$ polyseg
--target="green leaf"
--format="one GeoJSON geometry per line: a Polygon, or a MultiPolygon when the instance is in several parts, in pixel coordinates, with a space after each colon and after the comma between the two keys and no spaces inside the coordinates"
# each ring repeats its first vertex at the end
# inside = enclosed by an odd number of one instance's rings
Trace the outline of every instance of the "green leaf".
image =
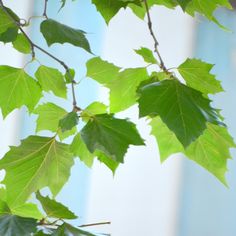
{"type": "Polygon", "coordinates": [[[6,201],[7,201],[7,195],[6,190],[2,188],[1,190],[1,194],[0,199],[1,197],[0,204],[0,215],[9,214],[15,215],[23,217],[28,217],[36,219],[42,219],[43,217],[42,213],[39,211],[37,205],[36,205],[32,203],[25,203],[21,205],[9,207],[6,201]]]}
{"type": "Polygon", "coordinates": [[[177,1],[179,4],[183,9],[183,11],[186,7],[192,0],[177,0],[177,1]]]}
{"type": "Polygon", "coordinates": [[[14,48],[20,52],[27,54],[31,53],[31,46],[29,42],[25,36],[21,33],[22,34],[18,34],[16,40],[12,42],[14,48]]]}
{"type": "Polygon", "coordinates": [[[81,30],[75,29],[60,23],[51,19],[47,19],[41,23],[40,29],[43,35],[47,42],[48,46],[50,46],[55,43],[61,43],[61,44],[65,43],[69,43],[75,46],[77,46],[82,48],[91,53],[89,43],[85,36],[85,32],[81,30]]]}
{"type": "Polygon", "coordinates": [[[119,67],[117,67],[112,64],[102,60],[98,57],[90,60],[87,64],[87,76],[95,80],[110,89],[110,112],[115,113],[124,110],[128,108],[136,103],[137,97],[136,91],[139,84],[143,81],[149,78],[146,68],[135,68],[127,69],[121,72],[119,67]]]}
{"type": "Polygon", "coordinates": [[[219,124],[220,122],[218,119],[217,113],[215,109],[211,108],[209,99],[203,97],[201,93],[180,83],[178,80],[174,79],[175,80],[165,80],[147,85],[140,89],[141,94],[139,100],[139,105],[140,117],[149,116],[155,116],[160,115],[161,119],[168,127],[168,128],[174,132],[180,142],[186,147],[200,136],[206,128],[206,121],[213,123],[219,124]]]}
{"type": "Polygon", "coordinates": [[[232,138],[229,134],[226,128],[215,125],[209,123],[203,135],[198,138],[195,142],[188,147],[185,153],[189,159],[193,160],[206,169],[218,178],[222,183],[226,184],[225,178],[225,174],[227,170],[227,159],[231,159],[229,148],[236,147],[236,146],[232,138]]]}
{"type": "Polygon", "coordinates": [[[95,156],[94,154],[90,153],[81,137],[80,133],[78,133],[74,138],[72,143],[71,146],[71,150],[75,156],[79,157],[81,161],[85,163],[88,167],[90,167],[94,164],[93,163],[95,156]]]}
{"type": "Polygon", "coordinates": [[[65,98],[67,97],[67,91],[66,84],[64,80],[63,76],[60,71],[54,68],[52,68],[44,66],[40,66],[36,72],[35,75],[39,82],[42,87],[43,90],[47,92],[50,91],[52,91],[55,95],[60,97],[65,98]]]}
{"type": "Polygon", "coordinates": [[[100,115],[97,115],[92,118],[81,131],[81,136],[86,145],[88,149],[92,154],[95,150],[99,150],[103,152],[114,160],[118,162],[123,162],[125,153],[126,153],[128,148],[130,144],[137,145],[145,145],[142,139],[138,133],[136,128],[134,124],[129,121],[122,119],[116,119],[111,115],[104,114],[100,115]]]}
{"type": "Polygon", "coordinates": [[[10,9],[6,7],[5,6],[5,10],[9,13],[7,14],[3,9],[3,8],[0,7],[0,20],[1,18],[0,25],[0,34],[4,33],[5,32],[10,28],[17,28],[15,23],[14,22],[8,14],[10,14],[16,21],[19,21],[19,17],[10,9]]]}
{"type": "Polygon", "coordinates": [[[7,192],[7,201],[10,206],[20,205],[25,202],[32,193],[46,186],[48,186],[54,195],[58,193],[68,179],[70,174],[70,170],[74,162],[73,157],[68,145],[56,141],[55,138],[51,138],[36,136],[29,136],[27,139],[23,140],[20,146],[16,147],[11,147],[10,151],[0,161],[0,169],[6,169],[6,176],[3,182],[6,186],[7,192]]]}
{"type": "Polygon", "coordinates": [[[73,69],[69,69],[69,71],[66,71],[65,76],[66,83],[72,83],[74,79],[75,75],[75,70],[73,69]]]}
{"type": "Polygon", "coordinates": [[[99,57],[96,57],[89,60],[86,65],[87,67],[87,77],[89,77],[95,80],[99,83],[105,85],[107,84],[117,76],[121,68],[118,67],[113,64],[103,60],[99,57]]]}
{"type": "Polygon", "coordinates": [[[72,128],[76,126],[78,124],[79,118],[76,112],[72,111],[73,112],[68,113],[59,121],[59,125],[62,131],[63,132],[67,131],[72,130],[72,128]]]}
{"type": "Polygon", "coordinates": [[[155,137],[158,143],[159,150],[161,159],[162,162],[166,160],[170,155],[181,152],[185,154],[188,158],[196,162],[215,176],[223,183],[226,184],[225,178],[225,174],[227,170],[227,159],[231,158],[229,148],[235,148],[236,146],[232,138],[229,134],[226,128],[211,124],[212,123],[207,123],[207,128],[202,135],[185,149],[183,147],[176,137],[174,133],[162,122],[160,118],[154,118],[150,123],[152,129],[152,133],[155,137]]]}
{"type": "Polygon", "coordinates": [[[39,191],[38,193],[37,191],[36,196],[37,200],[39,200],[43,208],[47,215],[47,217],[49,217],[61,219],[76,219],[77,217],[74,213],[70,211],[67,207],[58,202],[54,200],[49,198],[48,196],[46,197],[42,196],[39,191]]]}
{"type": "Polygon", "coordinates": [[[34,219],[29,218],[25,218],[13,215],[9,215],[5,214],[7,215],[0,216],[0,235],[7,236],[30,236],[36,231],[37,221],[34,219]]]}
{"type": "Polygon", "coordinates": [[[229,1],[227,0],[191,0],[193,1],[189,2],[185,10],[187,13],[193,16],[194,16],[195,12],[197,12],[201,14],[210,20],[218,24],[219,24],[213,14],[217,7],[225,7],[229,9],[232,9],[232,7],[229,1]]]}
{"type": "Polygon", "coordinates": [[[134,51],[139,55],[142,56],[145,62],[153,64],[156,64],[157,62],[157,61],[154,56],[152,51],[150,49],[143,47],[142,47],[139,49],[134,51]]]}
{"type": "Polygon", "coordinates": [[[106,23],[108,24],[111,19],[118,13],[121,8],[125,8],[128,4],[129,2],[133,2],[131,1],[127,1],[111,0],[92,0],[92,2],[96,7],[97,11],[102,15],[106,23]]]}
{"type": "Polygon", "coordinates": [[[12,111],[17,108],[19,108],[24,105],[27,106],[30,112],[34,109],[35,106],[38,102],[42,95],[40,87],[36,81],[26,73],[23,69],[6,66],[0,66],[0,106],[2,110],[3,116],[5,117],[12,111]]]}
{"type": "Polygon", "coordinates": [[[59,122],[68,112],[64,109],[52,103],[48,103],[40,105],[34,110],[34,113],[39,115],[36,122],[37,126],[36,127],[36,132],[38,132],[42,130],[48,130],[53,132],[57,132],[58,136],[59,136],[60,140],[62,140],[76,133],[77,129],[75,127],[70,130],[63,132],[62,132],[60,127],[59,126],[59,122]]]}
{"type": "Polygon", "coordinates": [[[107,106],[105,104],[98,102],[94,102],[92,103],[82,111],[80,116],[81,116],[84,121],[88,122],[91,116],[99,114],[103,114],[106,113],[107,109],[107,106]]]}
{"type": "Polygon", "coordinates": [[[119,162],[118,162],[114,160],[110,157],[109,157],[102,152],[96,151],[96,153],[98,160],[104,164],[112,171],[112,172],[114,176],[115,172],[119,165],[119,162]]]}
{"type": "Polygon", "coordinates": [[[155,137],[158,144],[159,149],[160,157],[161,162],[164,162],[170,155],[181,152],[184,152],[184,149],[182,145],[178,140],[174,133],[167,127],[159,117],[156,117],[152,119],[150,123],[149,123],[152,128],[151,134],[155,137]]]}
{"type": "Polygon", "coordinates": [[[110,90],[110,112],[115,113],[126,109],[135,104],[137,100],[137,95],[136,91],[138,87],[141,82],[147,80],[149,77],[146,68],[130,68],[132,69],[127,69],[119,73],[119,75],[106,86],[111,89],[110,90]]]}
{"type": "Polygon", "coordinates": [[[43,130],[49,130],[53,132],[55,132],[58,130],[59,126],[59,122],[67,113],[68,112],[64,109],[52,103],[47,103],[45,104],[39,105],[34,111],[34,113],[39,115],[37,120],[36,122],[37,126],[36,128],[36,132],[43,130]]]}
{"type": "Polygon", "coordinates": [[[216,80],[214,75],[210,74],[210,72],[214,65],[203,62],[201,60],[195,59],[187,59],[185,62],[178,67],[178,70],[186,82],[188,86],[189,86],[205,94],[214,94],[220,92],[224,91],[223,90],[221,86],[220,81],[216,80]]]}
{"type": "Polygon", "coordinates": [[[52,235],[53,236],[96,236],[96,235],[80,229],[78,228],[76,228],[66,223],[65,223],[59,227],[58,228],[52,235]]]}
{"type": "Polygon", "coordinates": [[[7,43],[15,41],[17,38],[18,32],[18,28],[14,27],[15,28],[8,28],[7,31],[4,32],[0,34],[0,41],[4,43],[7,43]]]}

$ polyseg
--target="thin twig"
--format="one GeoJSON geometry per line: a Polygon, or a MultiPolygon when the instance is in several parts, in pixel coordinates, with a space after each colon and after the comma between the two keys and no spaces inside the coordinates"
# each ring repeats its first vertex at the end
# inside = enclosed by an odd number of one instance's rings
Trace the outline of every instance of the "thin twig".
{"type": "MultiPolygon", "coordinates": [[[[68,74],[71,80],[72,88],[73,109],[73,110],[78,111],[82,110],[77,106],[76,96],[75,95],[75,90],[74,85],[75,87],[75,81],[73,80],[73,76],[71,75],[69,67],[66,63],[55,56],[49,52],[44,49],[33,42],[22,28],[18,21],[17,22],[11,14],[9,14],[9,13],[5,7],[2,0],[0,0],[0,6],[8,16],[9,16],[29,42],[31,46],[31,52],[33,60],[35,57],[35,51],[34,49],[36,48],[56,61],[63,67],[68,74]]],[[[47,1],[49,0],[45,0],[45,9],[47,9],[47,1]]],[[[44,10],[45,15],[46,14],[46,10],[44,10]]]]}
{"type": "Polygon", "coordinates": [[[98,223],[86,224],[78,226],[79,227],[90,227],[102,225],[107,225],[112,223],[110,222],[100,222],[98,223]]]}
{"type": "Polygon", "coordinates": [[[159,44],[157,39],[154,33],[152,26],[152,22],[149,10],[149,8],[147,0],[143,0],[147,14],[148,22],[148,27],[151,35],[154,41],[154,50],[156,53],[159,59],[160,63],[160,67],[163,71],[168,72],[168,71],[165,65],[160,53],[158,49],[159,44]]]}
{"type": "Polygon", "coordinates": [[[44,7],[43,16],[47,19],[48,19],[47,12],[47,8],[48,0],[45,0],[44,7]]]}

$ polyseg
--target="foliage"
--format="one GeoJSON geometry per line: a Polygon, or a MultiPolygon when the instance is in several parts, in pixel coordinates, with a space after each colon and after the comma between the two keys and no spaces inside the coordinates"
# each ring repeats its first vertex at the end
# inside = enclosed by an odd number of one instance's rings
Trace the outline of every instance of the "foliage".
{"type": "MultiPolygon", "coordinates": [[[[12,236],[20,235],[24,236],[33,235],[96,235],[78,227],[72,226],[67,221],[78,217],[65,206],[55,200],[56,196],[70,177],[70,172],[76,156],[90,168],[95,158],[102,162],[114,173],[120,163],[124,162],[126,153],[130,145],[146,145],[138,131],[135,124],[127,119],[116,118],[116,114],[138,104],[139,117],[147,119],[152,130],[151,134],[157,139],[161,161],[165,161],[172,154],[181,153],[203,167],[218,178],[223,184],[227,184],[225,178],[225,173],[227,169],[227,160],[231,158],[230,150],[235,144],[218,109],[212,107],[209,96],[223,91],[220,83],[211,72],[213,65],[209,64],[198,59],[188,59],[174,69],[167,69],[158,48],[158,41],[153,31],[149,9],[157,4],[173,9],[180,6],[184,12],[192,16],[199,13],[222,27],[214,16],[214,12],[217,7],[225,7],[231,9],[230,3],[226,0],[91,0],[107,24],[122,9],[130,8],[136,16],[143,20],[147,21],[147,26],[154,43],[154,49],[142,47],[135,51],[148,65],[157,65],[160,69],[150,73],[147,67],[137,68],[121,68],[98,57],[94,57],[87,62],[87,77],[91,78],[109,90],[109,107],[96,100],[86,108],[81,108],[76,99],[76,89],[79,84],[74,70],[64,62],[39,45],[35,44],[25,32],[25,28],[30,26],[30,22],[22,22],[19,17],[0,0],[0,42],[9,43],[21,53],[31,54],[32,62],[37,59],[38,50],[54,60],[64,69],[64,73],[47,65],[40,65],[37,69],[34,76],[29,75],[24,68],[17,68],[4,65],[0,66],[0,106],[3,117],[7,117],[12,111],[25,106],[31,115],[37,115],[36,132],[43,130],[49,131],[53,134],[49,137],[33,135],[21,141],[19,146],[11,148],[0,161],[0,169],[6,170],[6,176],[2,183],[5,187],[0,190],[0,234],[12,236]],[[69,111],[47,100],[44,96],[49,92],[63,99],[67,99],[68,92],[72,94],[73,102],[69,111]],[[39,190],[47,186],[51,190],[52,198],[40,194],[39,190]],[[32,194],[41,205],[44,213],[40,212],[36,204],[29,202],[32,194]],[[69,136],[73,137],[71,144],[66,144],[62,141],[69,136]]],[[[47,14],[48,0],[44,0],[42,6],[43,12],[40,30],[49,48],[53,43],[62,44],[67,43],[80,48],[93,56],[86,34],[83,30],[73,28],[49,18],[47,14]]],[[[58,0],[61,4],[61,11],[68,1],[64,0],[58,0]]]]}

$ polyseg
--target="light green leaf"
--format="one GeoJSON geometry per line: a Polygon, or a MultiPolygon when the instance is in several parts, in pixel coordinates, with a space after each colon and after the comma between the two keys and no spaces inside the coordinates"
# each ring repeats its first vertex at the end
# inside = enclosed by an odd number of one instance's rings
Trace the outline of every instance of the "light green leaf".
{"type": "Polygon", "coordinates": [[[91,116],[99,114],[103,114],[106,113],[107,109],[107,106],[105,104],[98,102],[94,102],[92,103],[87,107],[83,110],[80,116],[81,116],[83,120],[87,122],[90,118],[91,116]]]}
{"type": "Polygon", "coordinates": [[[17,108],[19,108],[24,105],[27,106],[30,112],[34,109],[35,106],[38,102],[42,95],[40,87],[36,81],[26,73],[23,69],[6,66],[0,66],[0,106],[2,110],[3,116],[5,117],[12,111],[17,108]]]}
{"type": "Polygon", "coordinates": [[[206,121],[213,123],[220,124],[217,113],[215,109],[211,108],[209,99],[203,97],[201,93],[182,84],[175,79],[173,80],[165,80],[147,85],[140,89],[141,94],[139,100],[139,105],[140,117],[149,116],[155,116],[160,115],[163,122],[167,125],[169,129],[173,131],[180,142],[186,147],[200,136],[206,128],[206,121]]]}
{"type": "Polygon", "coordinates": [[[152,128],[151,134],[155,137],[158,144],[161,162],[163,162],[171,155],[180,152],[184,152],[184,149],[182,145],[178,140],[174,133],[167,127],[159,117],[156,117],[152,119],[150,123],[149,123],[152,128]]]}
{"type": "Polygon", "coordinates": [[[189,146],[186,151],[186,155],[189,159],[193,160],[206,169],[218,178],[222,183],[226,184],[225,178],[225,174],[227,170],[227,159],[231,159],[231,155],[229,149],[236,146],[232,138],[229,134],[226,128],[215,125],[209,123],[203,135],[199,137],[196,141],[189,146]]]}
{"type": "Polygon", "coordinates": [[[119,73],[119,75],[106,86],[110,89],[110,112],[115,113],[126,109],[135,104],[137,100],[137,95],[136,91],[138,87],[141,82],[146,80],[149,79],[146,68],[130,68],[132,69],[127,69],[119,73]]]}
{"type": "Polygon", "coordinates": [[[23,140],[20,146],[16,147],[11,147],[10,151],[0,161],[0,169],[6,169],[6,176],[3,182],[6,186],[7,192],[7,201],[10,206],[15,206],[22,205],[32,193],[44,187],[48,186],[54,195],[58,193],[68,179],[70,174],[70,170],[74,162],[72,154],[69,149],[69,146],[65,144],[57,142],[54,138],[50,138],[37,136],[29,136],[27,139],[23,140]]]}
{"type": "Polygon", "coordinates": [[[38,193],[37,191],[36,196],[37,200],[39,200],[44,210],[47,215],[47,217],[50,217],[60,219],[76,219],[77,217],[74,213],[70,211],[67,207],[58,202],[54,200],[49,198],[48,196],[46,197],[42,196],[39,191],[38,193]]]}
{"type": "Polygon", "coordinates": [[[14,48],[20,52],[27,54],[31,53],[31,46],[29,42],[26,37],[22,34],[18,34],[16,40],[12,42],[14,48]]]}
{"type": "Polygon", "coordinates": [[[89,43],[85,36],[85,32],[81,30],[75,29],[60,23],[51,19],[47,19],[41,23],[40,29],[43,35],[47,42],[48,46],[50,46],[55,43],[61,43],[61,44],[65,43],[69,43],[75,46],[81,47],[82,48],[89,52],[91,52],[90,48],[89,43]]]}
{"type": "Polygon", "coordinates": [[[20,216],[10,215],[6,215],[8,214],[0,216],[0,235],[5,236],[31,236],[36,230],[36,228],[37,224],[35,219],[19,217],[20,216]]]}
{"type": "Polygon", "coordinates": [[[16,216],[24,217],[28,217],[36,219],[42,219],[43,217],[42,213],[41,213],[36,205],[32,203],[25,203],[21,205],[16,206],[12,206],[11,209],[7,204],[7,194],[5,189],[1,188],[1,192],[0,197],[1,198],[0,203],[0,215],[9,214],[18,215],[16,216]]]}
{"type": "Polygon", "coordinates": [[[75,156],[79,157],[81,161],[85,163],[88,167],[91,167],[93,164],[93,160],[94,162],[95,155],[90,152],[89,151],[81,137],[80,133],[78,133],[74,138],[72,143],[71,146],[71,150],[75,156]]]}
{"type": "Polygon", "coordinates": [[[157,141],[160,153],[161,161],[165,161],[170,155],[181,152],[185,154],[188,158],[196,162],[215,176],[223,183],[226,184],[225,178],[225,174],[227,170],[227,160],[231,158],[230,152],[230,148],[235,148],[236,146],[232,138],[225,127],[221,127],[207,122],[207,128],[201,136],[187,147],[185,150],[172,131],[162,122],[160,118],[153,118],[150,124],[152,127],[152,133],[155,137],[157,141]]]}
{"type": "Polygon", "coordinates": [[[73,69],[68,69],[70,70],[66,72],[65,75],[65,79],[66,83],[72,83],[74,79],[75,75],[75,70],[73,69]]]}
{"type": "Polygon", "coordinates": [[[62,132],[69,131],[78,124],[79,118],[76,112],[72,111],[73,112],[68,113],[61,119],[60,119],[59,123],[59,127],[60,127],[62,132]]]}
{"type": "Polygon", "coordinates": [[[139,49],[134,51],[139,55],[142,56],[145,62],[153,64],[156,64],[157,62],[157,61],[154,56],[152,51],[150,49],[143,47],[142,47],[139,49]]]}
{"type": "Polygon", "coordinates": [[[95,152],[97,150],[101,151],[114,160],[118,162],[123,162],[125,153],[126,153],[128,148],[130,144],[137,145],[145,145],[142,139],[138,133],[136,128],[134,124],[129,121],[122,119],[116,119],[111,115],[103,114],[101,115],[97,115],[92,118],[81,131],[81,136],[86,145],[88,149],[91,153],[95,152]]]}
{"type": "Polygon", "coordinates": [[[112,171],[113,175],[114,175],[116,170],[118,167],[120,163],[114,160],[110,157],[109,157],[102,152],[97,151],[95,152],[98,159],[98,160],[104,164],[112,171]]]}
{"type": "Polygon", "coordinates": [[[214,11],[219,7],[225,7],[229,9],[232,9],[232,7],[229,1],[227,0],[192,0],[192,1],[188,3],[186,8],[185,9],[186,12],[191,15],[194,16],[195,12],[197,12],[201,14],[210,20],[218,24],[219,25],[218,21],[216,19],[213,14],[214,14],[214,11]]]}
{"type": "Polygon", "coordinates": [[[87,77],[89,77],[95,80],[99,83],[105,85],[107,84],[115,78],[116,78],[121,68],[118,67],[113,64],[103,60],[99,57],[96,57],[89,60],[86,65],[87,67],[87,77]]]}
{"type": "Polygon", "coordinates": [[[67,97],[67,91],[66,84],[64,80],[63,76],[60,71],[54,68],[44,66],[40,66],[36,72],[35,75],[39,82],[42,87],[43,90],[47,92],[50,91],[52,91],[55,95],[60,97],[65,98],[67,97]]]}
{"type": "Polygon", "coordinates": [[[214,65],[203,62],[201,60],[195,59],[187,59],[185,62],[178,67],[178,70],[186,82],[188,86],[189,86],[205,94],[214,94],[220,92],[224,91],[223,90],[221,86],[220,81],[216,80],[214,75],[210,74],[210,72],[214,65]]]}
{"type": "Polygon", "coordinates": [[[48,103],[40,105],[34,110],[34,113],[39,115],[37,120],[36,123],[37,125],[36,130],[37,132],[43,130],[49,130],[53,132],[55,132],[58,130],[59,126],[59,120],[63,118],[67,113],[68,112],[64,109],[52,103],[48,103]]]}

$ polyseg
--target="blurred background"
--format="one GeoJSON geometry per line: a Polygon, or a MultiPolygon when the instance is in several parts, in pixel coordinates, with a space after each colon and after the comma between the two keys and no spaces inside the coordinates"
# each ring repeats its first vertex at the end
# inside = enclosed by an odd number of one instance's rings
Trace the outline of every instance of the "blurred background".
{"type": "MultiPolygon", "coordinates": [[[[108,221],[112,221],[111,225],[95,227],[91,230],[109,233],[114,236],[236,236],[236,159],[230,160],[228,164],[229,173],[227,177],[229,188],[225,187],[214,177],[195,163],[180,156],[174,155],[161,165],[159,158],[158,148],[153,137],[149,135],[150,129],[143,120],[138,121],[137,107],[134,107],[118,115],[122,117],[130,116],[137,123],[142,135],[147,141],[147,147],[131,147],[126,155],[125,164],[119,167],[115,176],[102,164],[96,162],[91,170],[78,160],[72,170],[70,181],[57,198],[76,212],[80,217],[77,223],[81,224],[108,221]]],[[[154,30],[160,44],[160,51],[168,67],[175,67],[182,63],[187,57],[196,57],[216,65],[213,72],[222,83],[225,93],[221,93],[213,97],[215,106],[221,109],[231,134],[236,138],[236,114],[234,104],[236,97],[236,12],[223,9],[217,10],[216,15],[220,22],[231,31],[226,31],[200,17],[194,20],[183,13],[181,9],[171,10],[160,6],[152,8],[151,13],[154,30]]],[[[66,7],[58,13],[59,1],[49,1],[49,16],[56,19],[62,23],[87,31],[93,53],[119,66],[128,67],[146,66],[141,58],[135,54],[134,50],[144,46],[153,49],[153,43],[148,31],[146,23],[140,20],[129,10],[121,10],[108,27],[89,0],[79,0],[75,2],[68,1],[66,7]]],[[[76,80],[83,80],[76,93],[81,107],[85,107],[97,98],[106,103],[108,98],[107,90],[99,87],[97,83],[89,79],[84,79],[86,72],[85,63],[92,56],[82,50],[66,44],[62,47],[57,45],[51,47],[50,51],[67,62],[71,67],[75,68],[77,73],[76,80]]],[[[7,151],[9,145],[17,145],[21,139],[35,132],[35,116],[29,116],[24,108],[19,111],[14,111],[4,120],[0,116],[0,129],[1,157],[7,151]]],[[[11,6],[20,17],[27,19],[33,15],[41,15],[43,1],[20,0],[5,1],[7,6],[11,6]]],[[[0,64],[7,64],[17,67],[23,67],[29,59],[19,54],[9,45],[0,45],[0,64]]],[[[46,43],[38,32],[40,20],[34,18],[32,27],[28,32],[36,43],[40,43],[46,49],[46,43]]],[[[37,58],[44,64],[54,66],[59,66],[44,55],[38,54],[37,58]]],[[[47,100],[59,103],[66,108],[70,109],[70,102],[58,100],[47,94],[47,100]]],[[[33,74],[38,65],[36,63],[27,67],[28,72],[33,74]]],[[[232,150],[233,158],[236,153],[232,150]]]]}

